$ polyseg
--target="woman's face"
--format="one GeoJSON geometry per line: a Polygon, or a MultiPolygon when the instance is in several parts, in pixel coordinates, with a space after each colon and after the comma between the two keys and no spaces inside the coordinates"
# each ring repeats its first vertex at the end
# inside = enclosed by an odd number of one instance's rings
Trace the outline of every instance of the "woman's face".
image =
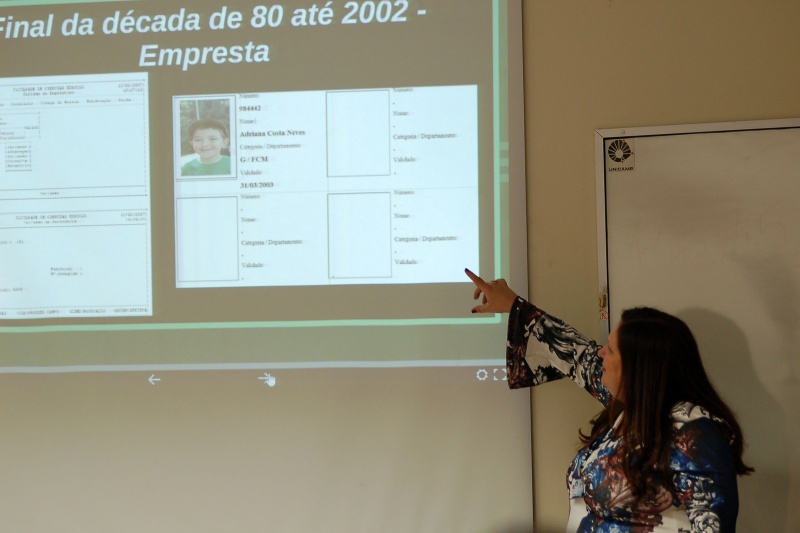
{"type": "Polygon", "coordinates": [[[599,354],[603,360],[603,372],[601,382],[609,391],[614,398],[621,400],[619,397],[622,373],[622,365],[621,358],[618,347],[618,332],[619,324],[610,333],[608,339],[608,343],[600,350],[599,354]]]}

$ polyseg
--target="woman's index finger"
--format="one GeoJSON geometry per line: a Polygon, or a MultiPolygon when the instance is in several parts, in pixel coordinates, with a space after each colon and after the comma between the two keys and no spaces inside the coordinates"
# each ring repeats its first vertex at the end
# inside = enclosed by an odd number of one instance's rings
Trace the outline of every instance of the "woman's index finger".
{"type": "Polygon", "coordinates": [[[480,276],[465,268],[465,272],[467,275],[473,282],[477,286],[482,289],[489,286],[480,276]]]}

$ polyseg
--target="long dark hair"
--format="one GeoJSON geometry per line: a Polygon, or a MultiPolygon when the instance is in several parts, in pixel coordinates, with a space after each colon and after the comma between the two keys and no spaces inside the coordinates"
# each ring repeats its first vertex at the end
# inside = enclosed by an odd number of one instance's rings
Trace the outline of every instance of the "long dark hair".
{"type": "Polygon", "coordinates": [[[651,478],[666,487],[670,486],[669,466],[673,426],[671,411],[676,403],[684,401],[700,406],[725,422],[738,475],[750,474],[754,470],[742,461],[744,444],[742,432],[735,415],[721,398],[711,383],[703,366],[696,340],[687,325],[678,318],[653,308],[639,307],[624,311],[617,332],[617,339],[622,369],[620,389],[618,395],[622,400],[612,399],[603,411],[592,420],[591,435],[580,434],[585,446],[610,428],[620,413],[625,412],[616,434],[624,436],[622,453],[625,458],[622,468],[635,495],[646,495],[651,478]]]}

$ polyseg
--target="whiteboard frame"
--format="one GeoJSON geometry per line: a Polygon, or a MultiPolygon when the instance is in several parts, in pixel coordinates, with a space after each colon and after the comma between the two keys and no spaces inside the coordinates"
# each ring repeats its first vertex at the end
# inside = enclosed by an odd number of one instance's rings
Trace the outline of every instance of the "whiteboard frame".
{"type": "Polygon", "coordinates": [[[606,191],[607,169],[605,162],[606,141],[620,139],[705,133],[724,133],[740,131],[769,130],[800,127],[800,118],[744,121],[675,125],[601,129],[595,130],[595,152],[598,264],[598,315],[602,334],[607,336],[611,329],[609,310],[610,295],[608,289],[609,284],[608,273],[607,204],[606,191]]]}

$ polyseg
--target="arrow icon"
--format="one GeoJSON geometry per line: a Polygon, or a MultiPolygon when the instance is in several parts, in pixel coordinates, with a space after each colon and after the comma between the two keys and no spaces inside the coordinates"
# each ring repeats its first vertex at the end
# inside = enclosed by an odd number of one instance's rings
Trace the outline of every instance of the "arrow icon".
{"type": "Polygon", "coordinates": [[[265,381],[263,382],[270,387],[274,387],[276,384],[276,378],[269,373],[265,372],[264,376],[258,377],[260,378],[257,379],[265,381]]]}
{"type": "Polygon", "coordinates": [[[153,373],[148,380],[151,384],[151,385],[155,385],[157,383],[155,382],[159,382],[162,380],[159,378],[155,378],[155,376],[153,373]]]}

